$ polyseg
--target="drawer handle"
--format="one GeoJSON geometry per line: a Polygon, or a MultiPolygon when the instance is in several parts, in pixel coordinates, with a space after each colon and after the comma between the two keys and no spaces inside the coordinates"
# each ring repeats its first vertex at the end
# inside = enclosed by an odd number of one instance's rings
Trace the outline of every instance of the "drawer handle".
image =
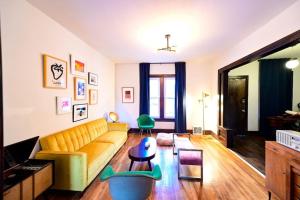
{"type": "Polygon", "coordinates": [[[279,150],[275,148],[271,148],[275,151],[277,151],[279,150]]]}
{"type": "Polygon", "coordinates": [[[6,196],[9,192],[10,194],[10,189],[8,190],[3,192],[3,196],[6,196]]]}

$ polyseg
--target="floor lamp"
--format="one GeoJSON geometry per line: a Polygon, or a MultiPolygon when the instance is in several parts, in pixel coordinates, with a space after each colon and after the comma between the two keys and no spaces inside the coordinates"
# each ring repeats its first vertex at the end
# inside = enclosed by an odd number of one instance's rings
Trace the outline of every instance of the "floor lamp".
{"type": "Polygon", "coordinates": [[[202,112],[203,121],[202,119],[203,123],[203,130],[202,131],[204,135],[205,133],[205,106],[206,108],[205,102],[205,98],[209,96],[209,94],[205,92],[202,92],[202,103],[203,107],[202,112]]]}

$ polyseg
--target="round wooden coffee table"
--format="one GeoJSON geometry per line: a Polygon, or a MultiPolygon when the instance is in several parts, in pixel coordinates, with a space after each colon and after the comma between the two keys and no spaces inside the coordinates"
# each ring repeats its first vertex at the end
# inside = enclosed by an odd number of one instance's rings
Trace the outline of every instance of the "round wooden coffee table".
{"type": "Polygon", "coordinates": [[[131,171],[134,161],[142,162],[147,161],[149,166],[149,169],[152,170],[151,164],[150,161],[152,159],[155,157],[156,149],[156,141],[155,139],[150,137],[145,137],[147,138],[143,138],[140,143],[136,146],[129,149],[128,154],[129,158],[131,159],[131,163],[129,169],[129,171],[131,171]],[[147,148],[146,144],[150,144],[147,148]]]}

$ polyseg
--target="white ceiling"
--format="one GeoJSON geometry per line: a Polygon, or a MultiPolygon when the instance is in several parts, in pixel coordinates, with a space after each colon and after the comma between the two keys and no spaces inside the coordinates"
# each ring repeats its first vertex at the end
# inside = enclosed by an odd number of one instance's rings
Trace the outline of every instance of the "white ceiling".
{"type": "Polygon", "coordinates": [[[27,0],[33,5],[45,13],[103,54],[115,62],[119,63],[132,62],[156,62],[182,60],[187,60],[202,57],[209,57],[214,56],[229,47],[233,45],[266,23],[297,0],[179,0],[64,0],[27,0]],[[177,45],[177,53],[158,52],[157,49],[165,46],[164,34],[171,33],[171,45],[177,45]]]}

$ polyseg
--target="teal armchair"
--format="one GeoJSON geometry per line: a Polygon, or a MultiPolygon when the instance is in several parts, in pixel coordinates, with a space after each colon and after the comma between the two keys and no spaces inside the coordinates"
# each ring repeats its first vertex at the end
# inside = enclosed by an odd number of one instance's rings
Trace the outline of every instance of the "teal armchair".
{"type": "Polygon", "coordinates": [[[140,115],[137,119],[138,126],[140,130],[140,133],[142,136],[143,130],[146,130],[146,133],[149,132],[151,136],[151,129],[153,129],[155,125],[155,120],[153,118],[146,114],[141,114],[143,115],[140,115]]]}
{"type": "Polygon", "coordinates": [[[113,200],[144,200],[148,198],[152,190],[152,187],[155,180],[160,180],[162,175],[159,165],[155,165],[153,171],[134,171],[118,172],[114,172],[111,166],[109,164],[103,171],[100,175],[100,180],[103,181],[109,180],[109,188],[111,196],[113,200]]]}

